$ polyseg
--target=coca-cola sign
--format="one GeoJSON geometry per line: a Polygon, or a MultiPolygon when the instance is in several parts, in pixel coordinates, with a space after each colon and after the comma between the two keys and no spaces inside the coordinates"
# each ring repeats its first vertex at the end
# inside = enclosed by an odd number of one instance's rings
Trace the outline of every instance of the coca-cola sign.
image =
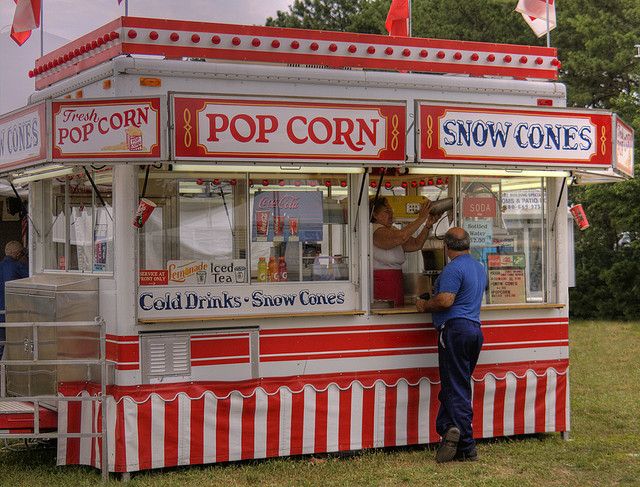
{"type": "Polygon", "coordinates": [[[252,236],[253,241],[301,241],[314,242],[323,240],[323,216],[322,195],[321,191],[261,191],[254,194],[253,209],[252,236]]]}
{"type": "Polygon", "coordinates": [[[81,159],[87,158],[98,159],[139,159],[160,158],[161,153],[160,138],[160,97],[159,98],[135,99],[64,101],[52,103],[52,154],[54,160],[81,159]]]}
{"type": "Polygon", "coordinates": [[[406,107],[404,103],[341,102],[313,100],[228,98],[224,97],[207,98],[176,95],[173,99],[174,135],[174,158],[179,159],[206,159],[247,160],[265,159],[307,161],[323,160],[346,161],[373,161],[381,163],[403,163],[405,159],[405,139],[406,107]]]}

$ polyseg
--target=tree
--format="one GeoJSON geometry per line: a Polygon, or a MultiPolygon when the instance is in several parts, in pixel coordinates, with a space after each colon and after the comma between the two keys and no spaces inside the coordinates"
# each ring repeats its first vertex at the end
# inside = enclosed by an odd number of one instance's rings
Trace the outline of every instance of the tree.
{"type": "Polygon", "coordinates": [[[363,8],[368,2],[364,0],[295,0],[287,12],[277,11],[276,18],[269,17],[266,21],[266,26],[342,31],[351,31],[352,19],[362,12],[363,8]]]}

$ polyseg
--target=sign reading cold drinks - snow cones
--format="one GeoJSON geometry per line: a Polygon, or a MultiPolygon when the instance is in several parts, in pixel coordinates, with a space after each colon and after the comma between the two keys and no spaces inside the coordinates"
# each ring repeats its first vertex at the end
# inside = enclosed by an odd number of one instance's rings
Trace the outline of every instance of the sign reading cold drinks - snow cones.
{"type": "Polygon", "coordinates": [[[470,105],[454,105],[450,106],[434,105],[420,102],[417,107],[419,114],[418,156],[420,161],[439,162],[459,162],[485,165],[490,164],[519,166],[558,167],[572,168],[577,167],[604,168],[611,166],[613,155],[612,115],[608,113],[562,109],[530,109],[503,107],[490,107],[470,105]]]}
{"type": "Polygon", "coordinates": [[[52,103],[52,156],[54,160],[85,159],[85,158],[118,160],[157,159],[161,158],[160,111],[160,98],[132,98],[126,99],[57,101],[52,103]]]}
{"type": "Polygon", "coordinates": [[[301,99],[226,97],[175,96],[172,101],[174,130],[173,147],[175,159],[259,160],[302,161],[374,161],[380,163],[405,163],[405,137],[406,105],[401,102],[390,103],[301,99]]]}

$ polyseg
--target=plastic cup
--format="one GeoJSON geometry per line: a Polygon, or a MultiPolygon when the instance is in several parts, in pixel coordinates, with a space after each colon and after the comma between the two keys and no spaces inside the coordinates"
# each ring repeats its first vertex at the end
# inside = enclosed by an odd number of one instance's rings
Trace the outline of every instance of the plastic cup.
{"type": "Polygon", "coordinates": [[[285,217],[280,215],[274,215],[274,235],[277,236],[282,236],[284,232],[285,217]]]}
{"type": "Polygon", "coordinates": [[[585,230],[590,226],[584,210],[581,204],[577,204],[570,207],[570,211],[572,215],[580,230],[585,230]]]}
{"type": "Polygon", "coordinates": [[[291,236],[297,236],[298,234],[298,218],[296,217],[290,217],[289,220],[289,232],[291,236]]]}
{"type": "Polygon", "coordinates": [[[134,227],[138,228],[142,228],[149,217],[156,207],[156,204],[149,200],[144,198],[142,198],[139,203],[133,222],[134,227]]]}
{"type": "Polygon", "coordinates": [[[268,234],[270,217],[271,212],[267,211],[256,211],[256,233],[258,237],[264,237],[266,238],[268,234]]]}

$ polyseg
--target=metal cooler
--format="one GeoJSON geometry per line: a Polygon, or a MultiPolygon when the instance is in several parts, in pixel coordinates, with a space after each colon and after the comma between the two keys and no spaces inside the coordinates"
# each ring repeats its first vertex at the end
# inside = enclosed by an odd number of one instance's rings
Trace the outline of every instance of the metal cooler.
{"type": "MultiPolygon", "coordinates": [[[[7,328],[7,343],[5,349],[5,360],[33,360],[36,352],[38,360],[54,360],[100,358],[99,335],[95,328],[75,327],[65,327],[65,322],[93,321],[98,314],[98,296],[99,282],[97,278],[78,275],[39,274],[28,278],[7,282],[5,291],[6,301],[6,319],[7,323],[56,322],[61,326],[35,328],[35,332],[31,327],[7,328]]],[[[93,366],[64,365],[55,367],[39,365],[7,365],[7,394],[14,396],[28,396],[57,394],[58,383],[63,382],[100,380],[100,369],[93,366]]]]}

